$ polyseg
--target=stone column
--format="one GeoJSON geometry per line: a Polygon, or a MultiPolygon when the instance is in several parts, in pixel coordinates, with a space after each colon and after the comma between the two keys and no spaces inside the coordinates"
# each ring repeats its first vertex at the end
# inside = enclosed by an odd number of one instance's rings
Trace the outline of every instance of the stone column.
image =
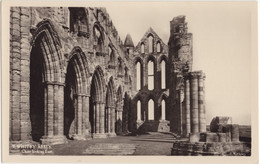
{"type": "Polygon", "coordinates": [[[104,116],[105,113],[104,108],[105,107],[103,102],[96,102],[95,109],[96,110],[95,115],[95,124],[96,122],[95,133],[93,135],[94,138],[106,138],[106,134],[104,133],[105,131],[104,127],[105,123],[104,116]]]}
{"type": "Polygon", "coordinates": [[[191,106],[191,131],[192,133],[196,133],[199,132],[199,123],[198,106],[198,77],[197,72],[192,72],[191,75],[191,99],[192,97],[191,106]]]}
{"type": "Polygon", "coordinates": [[[117,112],[117,116],[116,119],[117,117],[116,122],[116,132],[117,134],[121,134],[122,132],[122,110],[124,110],[120,107],[118,107],[116,111],[117,112]]]}
{"type": "Polygon", "coordinates": [[[190,130],[191,127],[190,122],[190,83],[189,76],[186,76],[185,81],[185,106],[186,122],[186,135],[188,136],[191,131],[190,130]]]}
{"type": "Polygon", "coordinates": [[[44,92],[45,90],[45,99],[46,97],[45,103],[46,107],[45,108],[45,128],[44,126],[45,132],[45,136],[43,136],[41,140],[42,144],[58,144],[65,143],[67,142],[65,137],[63,133],[64,129],[64,124],[63,120],[64,114],[63,116],[64,98],[64,84],[59,83],[55,82],[56,83],[51,82],[47,82],[46,85],[44,92]]]}
{"type": "Polygon", "coordinates": [[[44,116],[47,117],[48,126],[47,129],[48,129],[47,136],[50,137],[54,135],[53,126],[53,115],[54,109],[53,109],[54,107],[53,102],[54,104],[53,99],[53,85],[49,84],[47,84],[47,91],[48,101],[47,99],[48,103],[48,115],[44,116]]]}
{"type": "Polygon", "coordinates": [[[115,131],[115,107],[111,107],[111,132],[110,136],[116,136],[115,131]]]}
{"type": "Polygon", "coordinates": [[[111,108],[109,107],[107,107],[107,113],[108,111],[107,116],[108,116],[107,119],[107,131],[110,135],[111,131],[111,110],[110,112],[111,108]]]}
{"type": "Polygon", "coordinates": [[[100,109],[100,105],[99,102],[96,102],[95,107],[95,133],[98,134],[99,132],[99,126],[100,120],[99,122],[99,117],[100,113],[99,115],[100,111],[99,113],[100,109]]]}
{"type": "Polygon", "coordinates": [[[232,124],[231,133],[231,141],[234,142],[239,142],[239,125],[237,124],[232,124]]]}
{"type": "Polygon", "coordinates": [[[79,93],[77,95],[77,104],[75,112],[75,116],[76,128],[76,134],[72,137],[76,140],[85,140],[85,137],[83,133],[83,124],[84,126],[83,121],[83,99],[84,95],[79,93]]]}
{"type": "Polygon", "coordinates": [[[204,80],[205,76],[201,71],[199,75],[199,81],[198,79],[199,84],[198,91],[199,92],[198,95],[199,101],[198,99],[199,107],[199,126],[200,132],[206,132],[206,122],[205,118],[204,99],[204,80]]]}
{"type": "Polygon", "coordinates": [[[179,91],[179,105],[180,111],[178,112],[180,112],[179,116],[180,122],[179,127],[180,125],[179,130],[180,128],[180,134],[184,135],[183,134],[183,114],[182,116],[183,112],[183,108],[182,104],[184,97],[183,89],[182,87],[179,91]]]}
{"type": "Polygon", "coordinates": [[[86,122],[87,119],[86,114],[86,95],[84,94],[82,94],[82,130],[81,128],[82,132],[82,136],[83,134],[85,136],[87,132],[86,130],[87,128],[86,124],[87,120],[86,122]]]}
{"type": "Polygon", "coordinates": [[[82,96],[80,95],[78,95],[78,104],[77,102],[78,108],[77,112],[78,120],[77,118],[78,122],[77,133],[78,135],[82,135],[82,96]]]}
{"type": "Polygon", "coordinates": [[[82,123],[82,134],[86,136],[88,138],[90,137],[89,130],[89,97],[91,96],[87,95],[83,95],[82,98],[82,113],[83,117],[82,120],[83,118],[82,123]]]}
{"type": "Polygon", "coordinates": [[[58,110],[59,106],[58,108],[59,104],[58,100],[59,92],[59,86],[56,84],[53,85],[53,91],[54,89],[53,94],[54,94],[53,99],[54,97],[53,104],[53,134],[56,135],[58,134],[58,116],[59,114],[58,112],[59,108],[58,110]]]}
{"type": "Polygon", "coordinates": [[[58,97],[59,101],[58,114],[58,135],[60,136],[64,136],[64,85],[59,85],[59,99],[58,97]]]}
{"type": "Polygon", "coordinates": [[[93,134],[96,133],[96,105],[93,101],[93,134]]]}
{"type": "Polygon", "coordinates": [[[105,124],[104,120],[104,116],[105,112],[104,103],[101,102],[99,106],[100,108],[100,112],[99,110],[100,114],[100,119],[99,119],[100,121],[99,126],[100,124],[99,128],[99,132],[102,134],[104,134],[104,122],[105,124]]]}

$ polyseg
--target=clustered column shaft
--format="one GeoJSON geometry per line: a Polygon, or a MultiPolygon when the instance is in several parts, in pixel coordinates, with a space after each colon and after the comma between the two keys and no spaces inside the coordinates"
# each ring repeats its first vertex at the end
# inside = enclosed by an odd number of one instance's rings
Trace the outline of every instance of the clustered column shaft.
{"type": "Polygon", "coordinates": [[[192,72],[191,77],[191,101],[192,99],[191,104],[191,131],[192,133],[196,133],[199,132],[199,120],[198,115],[199,117],[198,112],[198,80],[196,72],[194,75],[192,72]]]}
{"type": "Polygon", "coordinates": [[[205,76],[204,75],[200,75],[202,76],[199,76],[199,81],[198,79],[199,85],[199,89],[198,87],[199,95],[199,119],[200,117],[199,122],[200,132],[206,132],[206,125],[205,110],[204,94],[204,80],[205,76]]]}
{"type": "Polygon", "coordinates": [[[206,130],[205,110],[204,97],[204,84],[205,76],[203,72],[201,71],[197,71],[199,72],[192,72],[188,73],[185,77],[185,105],[186,127],[185,131],[186,137],[190,133],[205,132],[206,130]]]}
{"type": "Polygon", "coordinates": [[[63,107],[64,105],[64,85],[60,83],[48,82],[45,83],[44,94],[45,101],[44,104],[44,122],[45,120],[44,129],[44,135],[45,135],[42,140],[43,144],[45,142],[53,142],[50,140],[45,140],[47,139],[57,137],[63,138],[64,134],[64,127],[63,129],[64,123],[63,107]]]}
{"type": "Polygon", "coordinates": [[[186,110],[185,108],[186,114],[186,135],[189,135],[190,131],[190,126],[191,128],[190,123],[190,83],[189,78],[186,78],[185,81],[185,106],[186,110]]]}
{"type": "Polygon", "coordinates": [[[112,116],[111,123],[111,133],[115,133],[115,107],[111,107],[111,118],[112,116]]]}
{"type": "Polygon", "coordinates": [[[99,106],[100,110],[99,113],[100,111],[100,118],[99,122],[100,120],[99,127],[99,132],[103,134],[104,134],[105,130],[103,129],[105,128],[104,125],[105,121],[104,123],[104,114],[105,110],[104,112],[105,107],[104,109],[104,103],[100,102],[99,106]]]}

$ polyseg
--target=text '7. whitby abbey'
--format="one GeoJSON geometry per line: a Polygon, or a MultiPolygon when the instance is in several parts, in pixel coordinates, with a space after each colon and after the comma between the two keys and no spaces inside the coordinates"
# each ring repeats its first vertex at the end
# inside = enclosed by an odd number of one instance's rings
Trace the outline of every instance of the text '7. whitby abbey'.
{"type": "Polygon", "coordinates": [[[140,134],[147,132],[172,132],[184,137],[201,132],[206,132],[204,92],[204,82],[205,76],[202,71],[192,71],[193,56],[192,51],[192,34],[188,32],[187,24],[184,16],[175,17],[170,23],[170,38],[167,46],[150,27],[136,46],[134,45],[131,36],[127,35],[123,44],[105,8],[57,7],[11,7],[10,12],[10,123],[10,141],[35,141],[44,144],[54,144],[65,143],[68,139],[81,140],[93,138],[105,138],[129,133],[140,134]]]}

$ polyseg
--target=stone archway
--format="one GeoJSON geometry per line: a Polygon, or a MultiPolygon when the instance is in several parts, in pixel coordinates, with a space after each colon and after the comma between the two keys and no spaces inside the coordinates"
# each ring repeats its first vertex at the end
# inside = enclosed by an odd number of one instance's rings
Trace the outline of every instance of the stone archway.
{"type": "Polygon", "coordinates": [[[129,125],[131,128],[131,124],[129,124],[130,121],[132,116],[131,115],[131,110],[130,112],[131,106],[131,99],[128,93],[126,92],[125,91],[123,102],[124,102],[123,105],[122,120],[122,131],[124,134],[128,133],[130,128],[129,129],[129,125]]]}
{"type": "Polygon", "coordinates": [[[89,107],[90,105],[90,111],[89,118],[91,126],[91,131],[93,138],[106,138],[105,129],[105,84],[104,75],[102,70],[101,67],[98,66],[95,70],[95,71],[92,77],[91,88],[90,102],[89,107]]]}
{"type": "Polygon", "coordinates": [[[87,102],[89,101],[88,86],[89,86],[87,78],[88,72],[87,61],[85,55],[79,47],[75,47],[72,52],[68,62],[66,77],[65,81],[64,100],[64,134],[67,138],[71,138],[79,140],[83,140],[86,139],[88,132],[88,120],[89,116],[88,115],[89,107],[87,102]]]}
{"type": "Polygon", "coordinates": [[[63,64],[63,58],[60,51],[61,47],[58,36],[49,20],[44,20],[38,24],[36,29],[32,31],[33,36],[32,43],[32,48],[30,56],[30,117],[32,128],[32,137],[34,141],[39,141],[45,144],[57,144],[66,142],[65,138],[63,134],[63,122],[61,121],[63,118],[63,91],[64,87],[63,83],[64,79],[62,72],[63,64]]]}
{"type": "Polygon", "coordinates": [[[122,89],[120,85],[117,90],[116,99],[117,97],[116,112],[116,134],[122,134],[122,120],[123,104],[123,100],[122,89]]]}
{"type": "Polygon", "coordinates": [[[105,131],[108,135],[109,136],[115,136],[115,119],[116,121],[115,112],[115,92],[113,77],[111,77],[109,81],[107,86],[106,99],[105,117],[105,131]]]}

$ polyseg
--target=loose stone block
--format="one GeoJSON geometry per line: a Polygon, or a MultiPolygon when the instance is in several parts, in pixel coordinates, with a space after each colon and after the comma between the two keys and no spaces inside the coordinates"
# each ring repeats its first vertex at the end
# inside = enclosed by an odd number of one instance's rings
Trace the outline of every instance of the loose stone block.
{"type": "Polygon", "coordinates": [[[218,133],[219,140],[218,138],[219,142],[226,142],[228,140],[226,139],[227,137],[226,133],[218,133]]]}
{"type": "Polygon", "coordinates": [[[206,133],[206,142],[219,142],[219,138],[217,133],[206,133]]]}
{"type": "Polygon", "coordinates": [[[200,133],[190,133],[189,138],[189,142],[199,142],[200,140],[200,133]]]}
{"type": "Polygon", "coordinates": [[[210,124],[210,131],[213,132],[220,132],[219,129],[220,131],[219,127],[220,129],[219,125],[223,125],[230,124],[232,121],[231,117],[218,117],[220,116],[213,118],[210,124]]]}
{"type": "Polygon", "coordinates": [[[232,142],[238,142],[239,140],[239,125],[237,124],[232,124],[231,139],[232,137],[231,141],[232,139],[232,142]]]}

